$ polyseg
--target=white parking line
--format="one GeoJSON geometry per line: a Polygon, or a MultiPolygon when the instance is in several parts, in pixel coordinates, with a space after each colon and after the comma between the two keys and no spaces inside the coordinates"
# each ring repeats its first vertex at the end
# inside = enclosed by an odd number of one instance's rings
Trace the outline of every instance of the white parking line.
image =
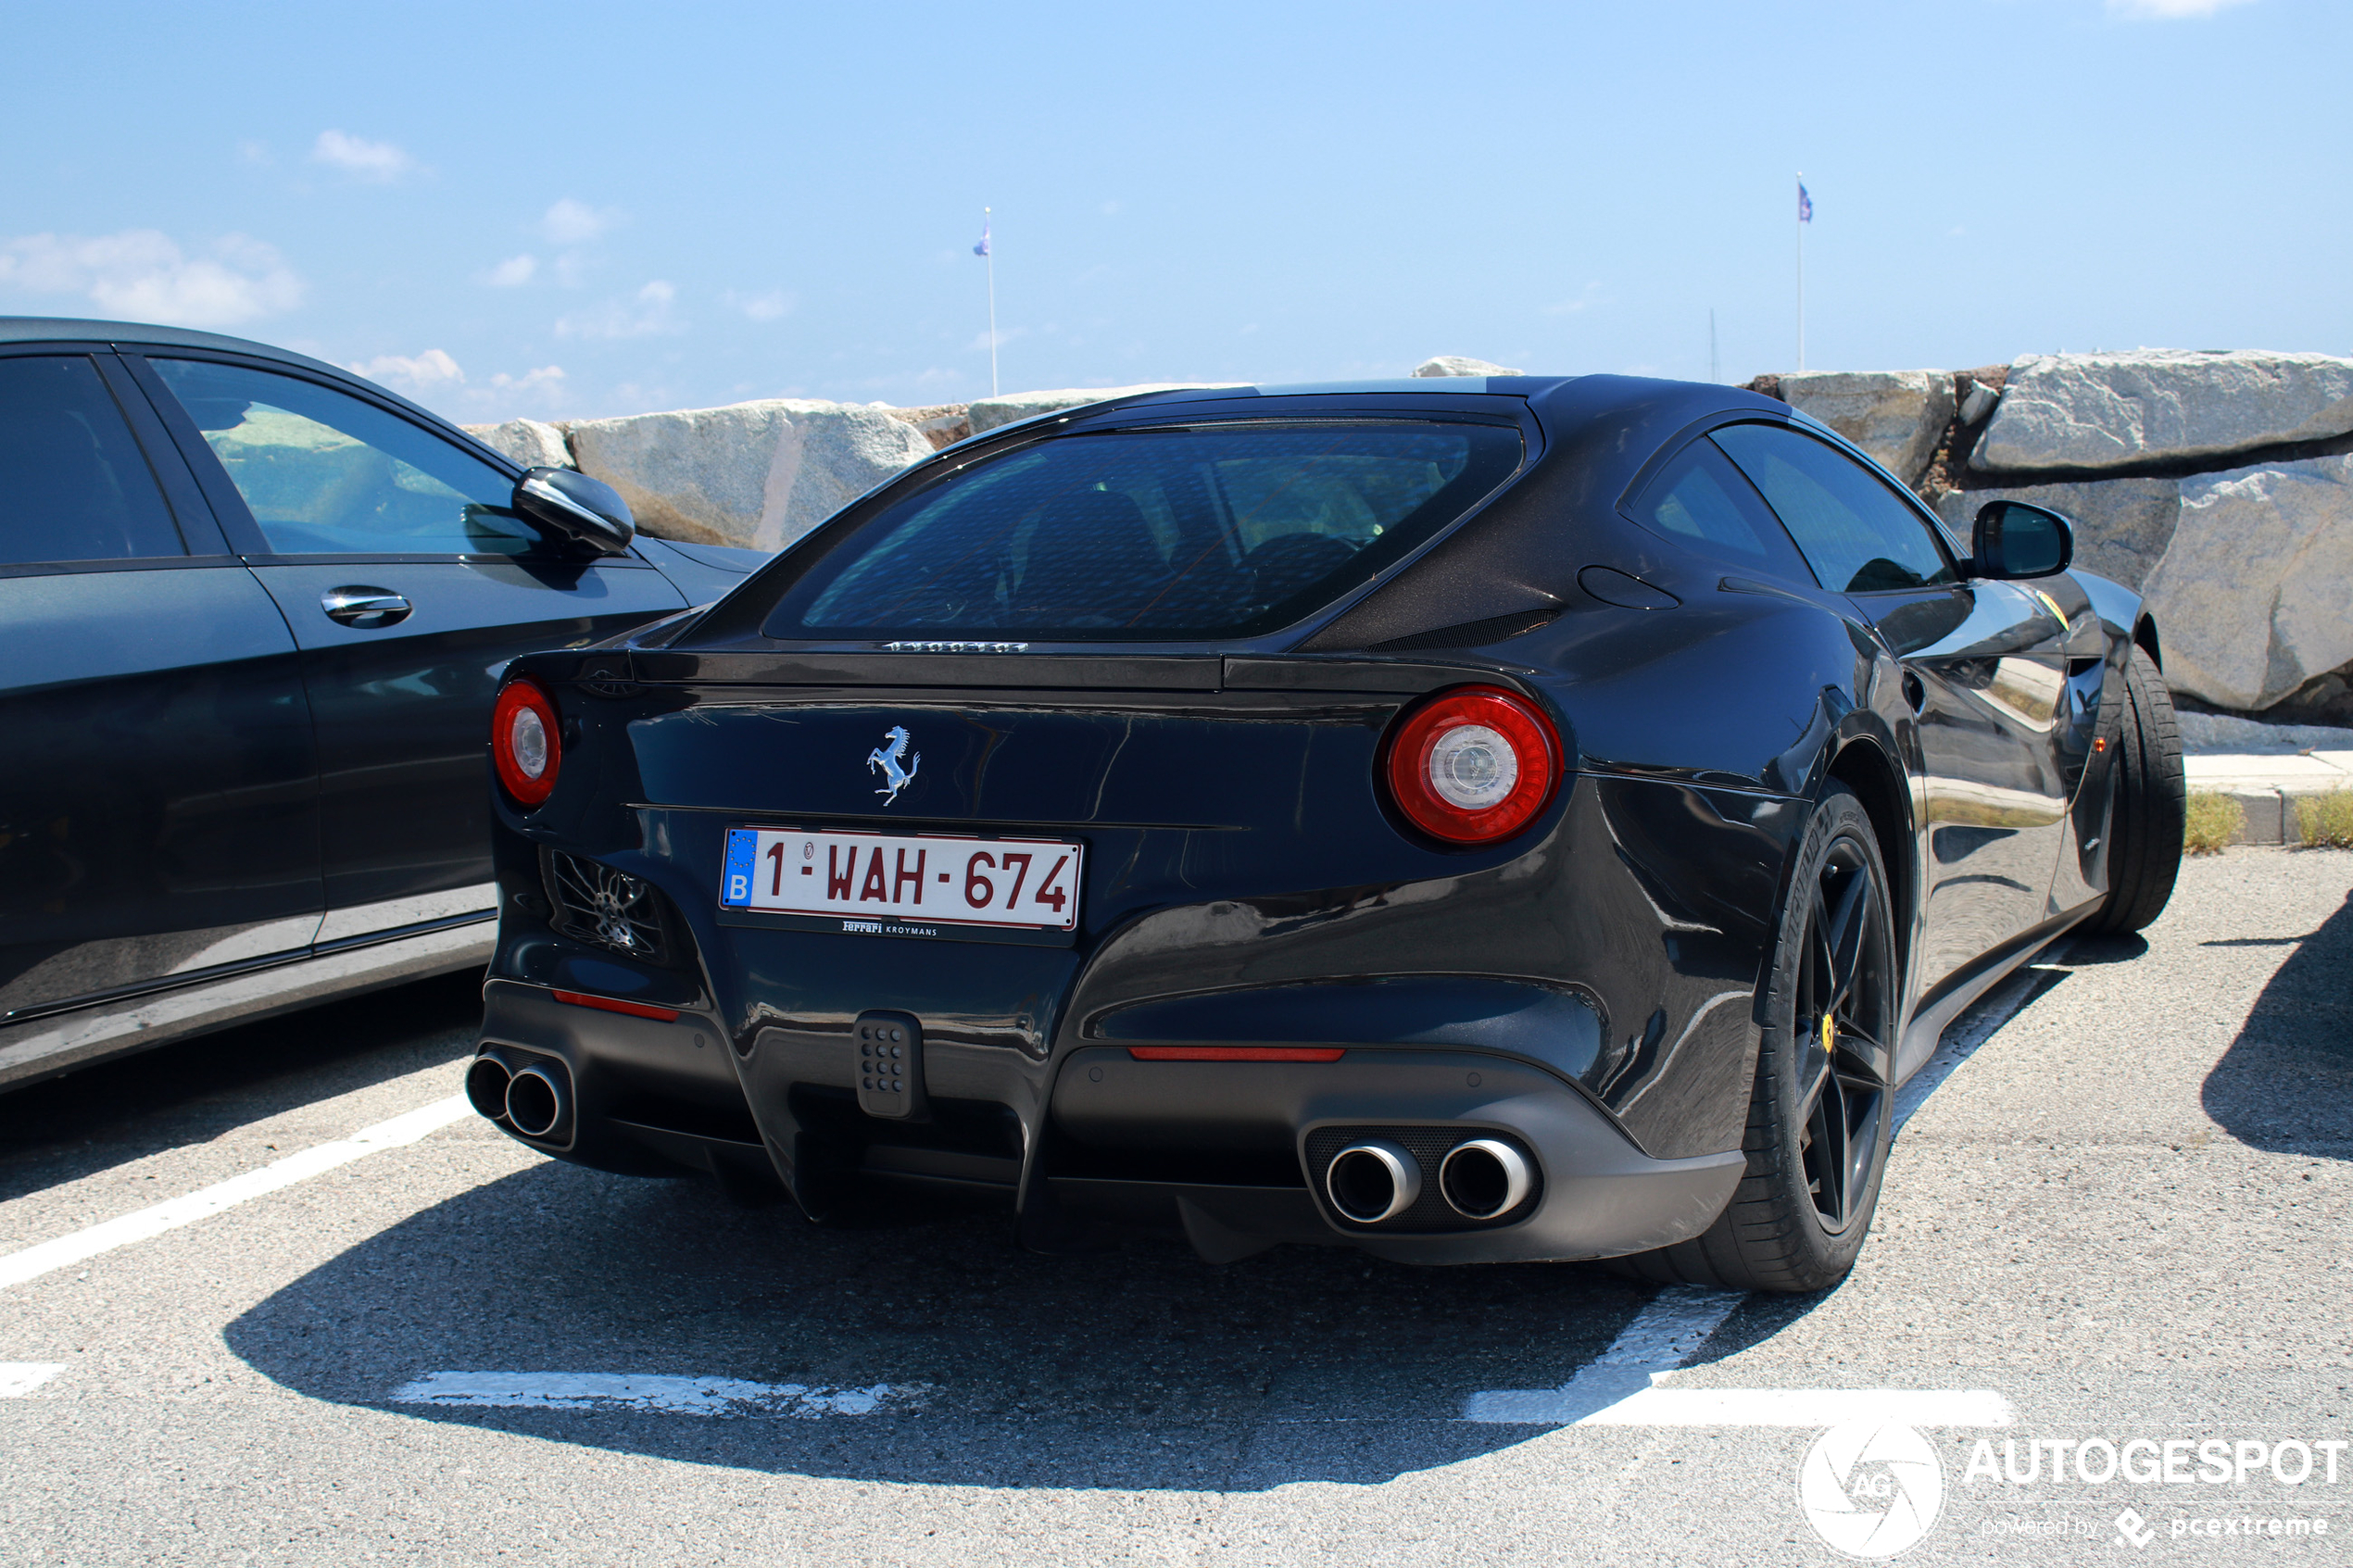
{"type": "Polygon", "coordinates": [[[1564,1424],[1725,1427],[1827,1427],[1851,1420],[1867,1419],[1914,1426],[2007,1426],[2015,1424],[2015,1411],[2005,1397],[1989,1390],[1696,1388],[1655,1386],[1636,1391],[1616,1403],[1577,1417],[1564,1424]]]}
{"type": "Polygon", "coordinates": [[[1579,1369],[1568,1383],[1555,1389],[1480,1391],[1470,1396],[1464,1411],[1464,1420],[1500,1424],[1577,1424],[1651,1386],[1654,1375],[1672,1370],[1692,1355],[1746,1298],[1743,1294],[1687,1286],[1665,1288],[1646,1305],[1597,1359],[1579,1369]]]}
{"type": "Polygon", "coordinates": [[[1989,1390],[1687,1388],[1662,1386],[1746,1298],[1739,1294],[1681,1286],[1661,1291],[1595,1361],[1579,1369],[1567,1384],[1556,1389],[1481,1391],[1469,1397],[1462,1419],[1476,1423],[1543,1425],[1826,1426],[1866,1417],[1917,1426],[2003,1426],[2016,1419],[2007,1400],[1989,1390]]]}
{"type": "Polygon", "coordinates": [[[448,1371],[427,1374],[394,1390],[388,1398],[395,1403],[480,1408],[521,1408],[606,1411],[646,1411],[698,1416],[817,1418],[827,1415],[867,1415],[888,1405],[910,1406],[920,1402],[927,1386],[880,1384],[862,1388],[759,1383],[736,1379],[643,1374],[448,1371]]]}
{"type": "Polygon", "coordinates": [[[472,1113],[463,1094],[433,1103],[215,1185],[0,1257],[0,1287],[19,1285],[111,1250],[163,1234],[384,1149],[410,1144],[472,1113]]]}
{"type": "Polygon", "coordinates": [[[65,1370],[66,1363],[0,1362],[0,1398],[21,1397],[30,1394],[65,1370]]]}

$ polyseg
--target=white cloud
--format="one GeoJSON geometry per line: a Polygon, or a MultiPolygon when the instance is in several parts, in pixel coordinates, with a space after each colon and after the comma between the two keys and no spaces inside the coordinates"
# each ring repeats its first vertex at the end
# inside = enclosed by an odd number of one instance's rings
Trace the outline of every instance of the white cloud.
{"type": "Polygon", "coordinates": [[[305,284],[271,245],[241,234],[222,235],[205,254],[191,258],[170,237],[153,230],[133,230],[103,236],[37,234],[0,243],[0,289],[84,295],[107,314],[127,319],[196,327],[228,326],[291,308],[300,302],[305,284]]]}
{"type": "Polygon", "coordinates": [[[453,403],[479,420],[496,421],[524,415],[552,416],[562,407],[567,388],[565,372],[560,366],[551,364],[515,374],[497,372],[483,382],[473,382],[454,395],[453,403]]]}
{"type": "Polygon", "coordinates": [[[645,284],[631,301],[609,300],[592,309],[560,319],[555,325],[557,336],[616,339],[669,333],[683,330],[683,323],[676,320],[671,309],[676,295],[673,285],[657,279],[645,284]]]}
{"type": "Polygon", "coordinates": [[[566,372],[559,365],[549,365],[529,370],[520,376],[510,376],[502,372],[492,376],[491,385],[501,390],[526,393],[555,393],[562,390],[566,372]]]}
{"type": "Polygon", "coordinates": [[[561,245],[578,245],[595,239],[623,220],[624,215],[616,209],[598,209],[568,196],[557,201],[547,209],[540,223],[541,231],[551,244],[561,245]]]}
{"type": "Polygon", "coordinates": [[[384,384],[419,399],[447,385],[465,383],[465,374],[453,358],[441,349],[433,348],[412,357],[387,355],[347,366],[356,373],[384,384]]]}
{"type": "Polygon", "coordinates": [[[237,144],[241,160],[250,165],[267,167],[274,164],[275,158],[267,144],[258,140],[245,139],[237,144]]]}
{"type": "Polygon", "coordinates": [[[2209,17],[2229,6],[2248,3],[2250,0],[2107,0],[2108,14],[2133,19],[2168,19],[2209,17]]]}
{"type": "Polygon", "coordinates": [[[781,318],[792,309],[796,302],[793,295],[783,290],[774,290],[756,295],[745,295],[731,292],[725,297],[725,303],[754,321],[768,321],[781,318]]]}
{"type": "Polygon", "coordinates": [[[359,179],[373,182],[390,182],[414,170],[418,165],[409,153],[392,143],[368,141],[333,128],[321,132],[310,153],[310,161],[338,169],[359,179]]]}
{"type": "Polygon", "coordinates": [[[526,253],[510,257],[489,270],[481,280],[490,287],[515,287],[529,282],[537,272],[538,263],[535,257],[526,253]]]}

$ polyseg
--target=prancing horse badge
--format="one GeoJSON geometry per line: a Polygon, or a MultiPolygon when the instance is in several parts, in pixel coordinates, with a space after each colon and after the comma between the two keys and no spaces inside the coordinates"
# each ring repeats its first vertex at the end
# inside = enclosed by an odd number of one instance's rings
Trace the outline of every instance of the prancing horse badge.
{"type": "Polygon", "coordinates": [[[901,766],[901,759],[907,759],[911,738],[906,727],[895,725],[886,732],[885,744],[871,751],[866,762],[870,770],[881,770],[887,786],[874,792],[886,797],[885,806],[891,804],[901,790],[913,782],[920,766],[921,753],[916,753],[901,766]]]}

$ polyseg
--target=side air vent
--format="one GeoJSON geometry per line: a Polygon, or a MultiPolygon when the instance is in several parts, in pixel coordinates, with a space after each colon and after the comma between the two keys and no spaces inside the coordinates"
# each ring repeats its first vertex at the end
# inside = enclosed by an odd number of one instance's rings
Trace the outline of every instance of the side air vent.
{"type": "Polygon", "coordinates": [[[662,896],[647,882],[589,859],[560,851],[544,850],[543,874],[555,911],[554,924],[562,934],[642,960],[660,963],[668,958],[662,896]]]}

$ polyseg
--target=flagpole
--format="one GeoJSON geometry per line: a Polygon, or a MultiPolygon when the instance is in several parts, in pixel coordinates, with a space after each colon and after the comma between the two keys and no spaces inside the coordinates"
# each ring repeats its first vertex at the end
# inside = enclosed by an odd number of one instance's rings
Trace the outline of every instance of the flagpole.
{"type": "MultiPolygon", "coordinates": [[[[989,347],[991,365],[991,397],[999,396],[998,340],[994,304],[993,271],[993,243],[986,255],[988,277],[989,347]]],[[[985,234],[988,229],[990,208],[984,207],[985,234]]]]}
{"type": "Polygon", "coordinates": [[[1796,290],[1797,321],[1796,368],[1799,374],[1805,371],[1805,306],[1803,238],[1806,226],[1803,211],[1803,176],[1801,170],[1797,177],[1801,197],[1800,215],[1796,223],[1796,290]]]}

